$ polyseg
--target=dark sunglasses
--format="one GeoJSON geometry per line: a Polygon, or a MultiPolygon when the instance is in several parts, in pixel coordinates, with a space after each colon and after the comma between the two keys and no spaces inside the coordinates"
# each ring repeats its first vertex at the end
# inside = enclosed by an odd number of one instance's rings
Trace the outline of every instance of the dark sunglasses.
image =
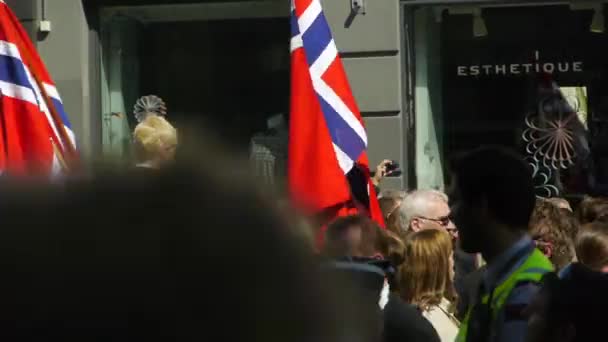
{"type": "Polygon", "coordinates": [[[451,214],[443,217],[437,218],[436,219],[419,216],[418,218],[421,219],[436,222],[442,226],[443,227],[445,227],[449,225],[452,220],[451,214]]]}

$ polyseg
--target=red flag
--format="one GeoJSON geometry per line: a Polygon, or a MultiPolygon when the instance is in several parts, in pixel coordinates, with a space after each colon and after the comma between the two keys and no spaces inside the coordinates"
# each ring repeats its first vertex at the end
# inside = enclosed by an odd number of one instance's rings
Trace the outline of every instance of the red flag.
{"type": "Polygon", "coordinates": [[[368,161],[366,153],[367,139],[363,121],[357,107],[328,25],[323,15],[319,0],[294,0],[292,4],[291,79],[291,98],[289,143],[288,178],[291,197],[296,205],[311,214],[325,212],[330,217],[357,212],[368,215],[383,227],[384,222],[370,176],[368,161]]]}
{"type": "Polygon", "coordinates": [[[61,139],[61,132],[65,132],[72,145],[74,141],[70,126],[57,90],[26,32],[8,6],[0,0],[0,143],[0,169],[16,175],[48,175],[58,171],[60,157],[56,152],[65,150],[68,142],[61,139]],[[44,98],[43,93],[48,96],[54,109],[61,118],[60,123],[63,127],[57,125],[44,98]]]}

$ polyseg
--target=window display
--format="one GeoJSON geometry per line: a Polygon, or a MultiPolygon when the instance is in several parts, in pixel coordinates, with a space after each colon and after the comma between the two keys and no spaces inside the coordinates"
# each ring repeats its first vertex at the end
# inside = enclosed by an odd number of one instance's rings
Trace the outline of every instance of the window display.
{"type": "MultiPolygon", "coordinates": [[[[416,84],[417,100],[421,99],[421,90],[429,91],[427,84],[440,84],[441,103],[427,113],[416,113],[417,119],[437,122],[441,130],[432,135],[424,136],[422,145],[417,147],[417,154],[424,154],[423,144],[432,140],[440,144],[441,160],[457,152],[486,144],[504,145],[515,148],[525,155],[531,166],[540,197],[549,197],[588,193],[608,195],[608,35],[591,29],[594,10],[574,10],[566,5],[483,8],[481,12],[487,31],[482,36],[476,35],[471,14],[454,14],[447,10],[419,9],[416,18],[426,11],[431,19],[415,28],[428,30],[429,25],[438,28],[433,42],[416,41],[416,65],[426,66],[430,60],[441,72],[417,74],[416,84]],[[435,44],[438,48],[430,49],[435,44]]],[[[425,109],[417,104],[417,111],[425,109]]]]}

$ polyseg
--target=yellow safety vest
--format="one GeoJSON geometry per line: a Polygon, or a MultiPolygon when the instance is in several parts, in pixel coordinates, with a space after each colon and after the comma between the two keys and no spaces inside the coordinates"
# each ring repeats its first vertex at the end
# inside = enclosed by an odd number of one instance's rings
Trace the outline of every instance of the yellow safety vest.
{"type": "MultiPolygon", "coordinates": [[[[510,276],[495,288],[492,295],[492,302],[490,308],[491,315],[490,324],[494,324],[495,319],[497,315],[503,308],[507,298],[511,292],[519,283],[526,282],[534,282],[539,283],[545,273],[553,271],[553,265],[539,250],[535,248],[522,265],[509,275],[510,276]]],[[[467,342],[467,333],[472,307],[470,307],[463,321],[460,326],[459,332],[455,342],[467,342]]],[[[490,297],[489,293],[482,296],[482,304],[487,304],[490,297]]],[[[492,327],[488,330],[492,332],[492,327]]]]}

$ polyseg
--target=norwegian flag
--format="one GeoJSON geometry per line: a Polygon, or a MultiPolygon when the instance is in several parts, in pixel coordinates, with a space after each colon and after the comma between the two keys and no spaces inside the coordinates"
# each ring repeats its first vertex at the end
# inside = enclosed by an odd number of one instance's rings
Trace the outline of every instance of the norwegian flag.
{"type": "Polygon", "coordinates": [[[293,0],[291,6],[291,97],[288,166],[288,181],[291,198],[296,205],[309,213],[324,213],[326,218],[355,213],[366,214],[384,227],[382,216],[371,180],[366,150],[367,146],[367,137],[364,124],[352,93],[340,58],[319,0],[293,0]]]}
{"type": "Polygon", "coordinates": [[[24,175],[59,175],[67,166],[68,158],[73,158],[75,142],[74,136],[57,89],[29,37],[17,18],[7,4],[0,0],[0,171],[19,176],[24,175]]]}

